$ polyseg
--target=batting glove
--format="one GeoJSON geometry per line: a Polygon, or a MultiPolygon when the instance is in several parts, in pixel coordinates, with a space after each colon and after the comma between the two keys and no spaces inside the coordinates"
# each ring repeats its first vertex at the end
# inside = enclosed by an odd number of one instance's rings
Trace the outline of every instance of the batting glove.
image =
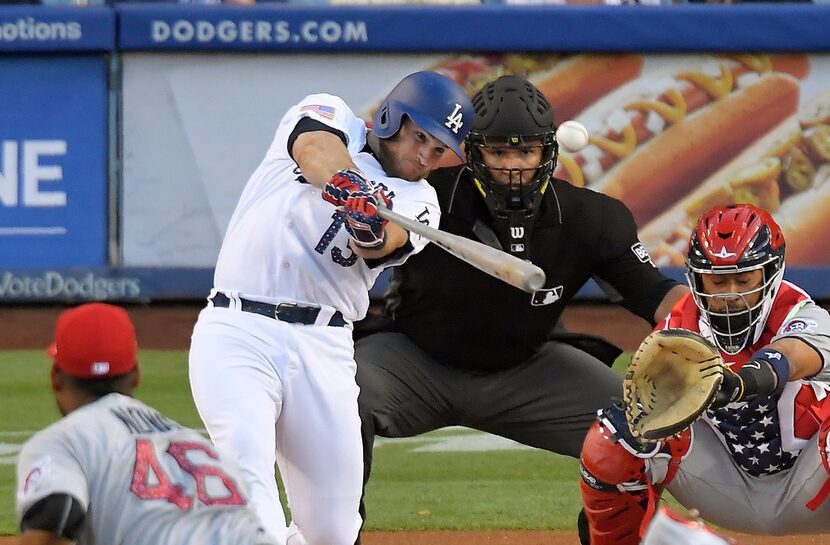
{"type": "Polygon", "coordinates": [[[391,199],[383,189],[379,189],[370,194],[364,193],[353,193],[347,200],[342,209],[346,217],[345,228],[356,245],[362,248],[370,249],[382,247],[386,240],[386,227],[387,221],[379,217],[377,213],[379,202],[390,209],[392,204],[391,199]]]}
{"type": "Polygon", "coordinates": [[[368,194],[373,193],[376,189],[374,182],[367,180],[360,171],[351,169],[342,169],[335,174],[328,183],[323,187],[322,198],[326,201],[338,207],[344,206],[351,195],[359,193],[368,194]]]}

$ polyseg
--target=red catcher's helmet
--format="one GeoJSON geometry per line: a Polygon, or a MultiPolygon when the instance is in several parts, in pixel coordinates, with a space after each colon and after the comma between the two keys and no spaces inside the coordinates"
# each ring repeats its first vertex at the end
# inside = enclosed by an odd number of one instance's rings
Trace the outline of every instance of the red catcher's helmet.
{"type": "Polygon", "coordinates": [[[760,336],[783,277],[785,245],[783,233],[769,213],[750,204],[738,204],[727,206],[718,206],[703,215],[692,235],[686,265],[686,275],[696,303],[704,318],[711,328],[718,346],[727,354],[735,354],[757,341],[760,336]],[[712,295],[703,292],[702,274],[730,274],[747,272],[757,269],[763,269],[763,281],[759,287],[744,293],[723,293],[712,295]],[[738,298],[744,299],[744,308],[729,308],[716,312],[709,309],[709,302],[714,298],[723,298],[734,301],[738,298]],[[746,297],[759,291],[761,296],[756,304],[749,306],[746,297]]]}

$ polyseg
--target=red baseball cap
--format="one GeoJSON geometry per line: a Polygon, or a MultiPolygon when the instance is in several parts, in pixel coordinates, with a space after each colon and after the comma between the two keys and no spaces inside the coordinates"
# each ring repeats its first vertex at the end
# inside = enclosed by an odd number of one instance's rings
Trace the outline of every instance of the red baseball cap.
{"type": "Polygon", "coordinates": [[[86,379],[107,378],[124,374],[133,370],[137,364],[137,345],[134,327],[127,313],[123,308],[103,303],[88,303],[62,312],[58,318],[55,329],[55,340],[46,351],[59,368],[67,374],[86,379]]]}

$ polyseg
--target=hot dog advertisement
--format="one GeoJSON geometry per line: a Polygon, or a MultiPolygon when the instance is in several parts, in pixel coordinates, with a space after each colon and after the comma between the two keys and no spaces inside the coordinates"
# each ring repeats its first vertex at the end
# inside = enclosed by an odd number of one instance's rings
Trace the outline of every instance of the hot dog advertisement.
{"type": "Polygon", "coordinates": [[[711,206],[738,203],[752,203],[771,212],[785,233],[788,261],[804,265],[826,264],[830,259],[830,155],[830,86],[828,88],[718,171],[640,231],[640,236],[658,266],[682,266],[688,247],[688,240],[698,217],[711,206]]]}
{"type": "Polygon", "coordinates": [[[714,56],[678,57],[661,69],[644,74],[636,80],[621,87],[576,116],[589,130],[589,145],[575,154],[562,153],[556,175],[577,185],[588,187],[620,199],[630,208],[639,226],[644,225],[742,150],[758,137],[794,113],[799,103],[799,80],[809,73],[807,56],[728,55],[714,56]]]}
{"type": "MultiPolygon", "coordinates": [[[[459,84],[472,96],[486,83],[504,75],[517,75],[528,79],[545,95],[559,118],[563,120],[573,117],[592,103],[626,83],[638,77],[642,70],[644,56],[637,54],[604,54],[582,55],[495,53],[491,54],[465,54],[452,56],[426,66],[421,69],[438,72],[459,84]]],[[[461,162],[450,153],[440,162],[440,166],[451,166],[461,162]]],[[[361,114],[370,126],[373,115],[380,101],[361,114]]]]}
{"type": "MultiPolygon", "coordinates": [[[[573,119],[588,128],[588,145],[573,152],[561,146],[556,176],[568,182],[619,198],[632,210],[642,240],[659,266],[682,267],[691,226],[706,207],[733,202],[753,202],[772,211],[787,235],[789,270],[830,265],[830,229],[819,223],[830,211],[824,192],[827,188],[828,124],[821,108],[830,92],[830,55],[805,53],[581,54],[459,51],[451,52],[301,56],[212,56],[209,64],[187,53],[175,63],[158,64],[143,55],[129,61],[125,78],[124,260],[131,266],[155,266],[159,264],[212,266],[242,185],[261,159],[263,143],[272,141],[275,123],[291,105],[313,91],[339,95],[355,113],[370,122],[383,97],[406,75],[419,70],[435,70],[458,82],[471,94],[502,74],[519,74],[533,82],[553,105],[558,125],[573,119]],[[154,176],[153,165],[168,164],[179,182],[173,187],[154,176]],[[163,225],[168,236],[161,241],[149,235],[163,225]],[[180,210],[198,209],[182,225],[180,210]],[[216,140],[215,134],[236,134],[240,138],[216,140]],[[196,244],[184,233],[199,233],[202,240],[196,244]],[[166,194],[163,205],[151,195],[166,194]],[[190,154],[173,153],[185,148],[190,154]],[[229,107],[209,108],[220,103],[229,107]]],[[[446,161],[457,160],[453,154],[445,154],[446,161]]]]}
{"type": "Polygon", "coordinates": [[[558,124],[573,118],[588,128],[589,144],[575,153],[561,148],[556,177],[618,198],[631,209],[640,230],[640,236],[658,266],[682,267],[692,226],[703,211],[717,204],[752,202],[773,212],[788,236],[788,262],[793,266],[830,264],[830,137],[830,62],[803,54],[732,54],[696,55],[545,55],[541,54],[457,55],[429,67],[461,83],[472,94],[488,81],[503,74],[523,74],[541,89],[554,107],[558,124]]]}
{"type": "Polygon", "coordinates": [[[644,56],[637,54],[597,55],[517,54],[492,54],[488,55],[459,55],[430,68],[452,79],[463,86],[472,95],[488,82],[502,75],[517,75],[525,77],[545,95],[561,120],[569,119],[603,96],[641,74],[644,56]]]}

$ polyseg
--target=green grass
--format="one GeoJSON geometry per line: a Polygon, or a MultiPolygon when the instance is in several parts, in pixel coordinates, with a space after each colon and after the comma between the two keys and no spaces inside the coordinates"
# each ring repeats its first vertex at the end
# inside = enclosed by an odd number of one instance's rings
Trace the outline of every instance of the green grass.
{"type": "MultiPolygon", "coordinates": [[[[452,429],[439,431],[413,439],[386,441],[376,446],[372,478],[367,488],[367,529],[400,530],[445,529],[573,529],[579,506],[577,462],[572,459],[533,449],[474,452],[415,452],[419,447],[473,431],[452,429]]],[[[0,513],[0,535],[16,534],[17,524],[14,511],[15,471],[11,455],[4,455],[3,444],[22,444],[29,436],[16,433],[40,429],[57,420],[60,416],[48,385],[49,364],[43,351],[0,351],[0,513]]],[[[142,382],[136,396],[184,425],[200,429],[202,425],[192,401],[187,381],[186,351],[141,351],[142,382]]],[[[614,368],[621,369],[627,360],[622,357],[614,368]]]]}
{"type": "MultiPolygon", "coordinates": [[[[367,529],[400,530],[445,529],[465,529],[572,528],[578,510],[577,465],[575,460],[537,450],[473,452],[412,452],[414,444],[410,441],[385,443],[376,448],[372,477],[367,488],[367,529]]],[[[422,436],[428,438],[459,431],[453,430],[422,436]]]]}

